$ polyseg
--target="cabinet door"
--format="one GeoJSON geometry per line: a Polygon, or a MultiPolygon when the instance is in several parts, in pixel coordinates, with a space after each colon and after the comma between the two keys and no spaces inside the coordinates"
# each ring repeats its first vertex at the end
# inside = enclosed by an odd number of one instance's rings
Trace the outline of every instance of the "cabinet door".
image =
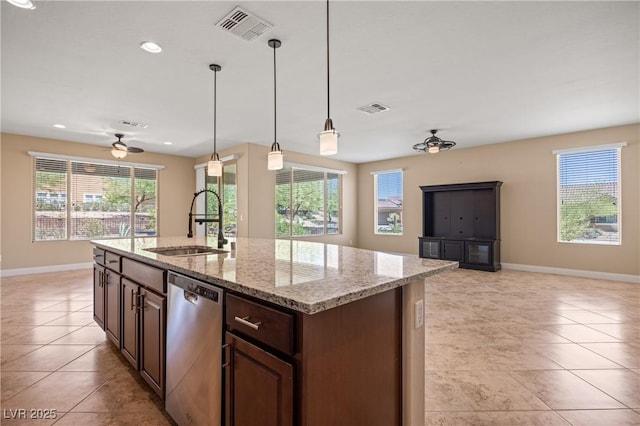
{"type": "Polygon", "coordinates": [[[105,308],[104,272],[105,268],[94,264],[93,295],[93,317],[96,323],[104,330],[105,308]]]}
{"type": "Polygon", "coordinates": [[[293,425],[293,369],[292,365],[232,334],[226,333],[226,340],[228,345],[226,379],[226,426],[233,426],[280,426],[293,425]]]}
{"type": "MultiPolygon", "coordinates": [[[[432,216],[433,224],[433,234],[428,236],[449,236],[451,233],[451,192],[437,192],[433,194],[432,216]]],[[[429,212],[425,212],[427,215],[429,212]]]]}
{"type": "Polygon", "coordinates": [[[489,189],[479,190],[474,191],[474,237],[479,238],[496,238],[496,222],[495,199],[493,190],[489,189]]]}
{"type": "Polygon", "coordinates": [[[164,340],[166,317],[166,297],[158,295],[146,289],[142,288],[140,291],[140,328],[141,332],[140,337],[141,346],[140,355],[140,365],[141,375],[160,396],[164,398],[164,362],[165,344],[164,340]]]}
{"type": "Polygon", "coordinates": [[[446,241],[446,240],[442,242],[442,259],[463,262],[464,254],[464,245],[463,241],[446,241]]]}
{"type": "Polygon", "coordinates": [[[105,270],[104,278],[105,296],[105,329],[107,336],[119,349],[120,347],[120,275],[110,270],[105,270]]]}
{"type": "Polygon", "coordinates": [[[441,240],[432,240],[421,238],[420,241],[421,245],[420,250],[420,257],[425,258],[440,259],[440,248],[441,240]]]}
{"type": "Polygon", "coordinates": [[[122,277],[121,292],[122,328],[121,343],[121,351],[127,360],[138,370],[139,353],[138,332],[139,327],[138,302],[138,296],[139,286],[136,284],[122,277]]]}
{"type": "Polygon", "coordinates": [[[451,231],[450,236],[455,238],[458,237],[469,237],[473,236],[473,208],[474,192],[470,190],[451,191],[451,231]]]}
{"type": "Polygon", "coordinates": [[[489,242],[466,242],[466,254],[465,263],[481,265],[492,265],[493,261],[493,244],[489,242]]]}

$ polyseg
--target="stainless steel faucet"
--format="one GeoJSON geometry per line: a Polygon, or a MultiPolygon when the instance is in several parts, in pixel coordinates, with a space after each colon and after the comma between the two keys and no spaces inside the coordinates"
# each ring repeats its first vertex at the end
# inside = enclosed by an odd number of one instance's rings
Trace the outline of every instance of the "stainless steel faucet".
{"type": "Polygon", "coordinates": [[[228,243],[228,240],[224,238],[223,229],[223,208],[221,199],[215,191],[208,189],[203,189],[194,193],[189,214],[187,238],[193,238],[193,222],[200,223],[198,224],[217,222],[218,224],[218,249],[222,249],[224,245],[228,243]],[[216,219],[207,217],[207,214],[193,214],[193,207],[197,197],[204,192],[209,192],[215,196],[218,202],[218,218],[216,219]],[[203,217],[197,217],[193,219],[194,216],[205,216],[203,217]]]}

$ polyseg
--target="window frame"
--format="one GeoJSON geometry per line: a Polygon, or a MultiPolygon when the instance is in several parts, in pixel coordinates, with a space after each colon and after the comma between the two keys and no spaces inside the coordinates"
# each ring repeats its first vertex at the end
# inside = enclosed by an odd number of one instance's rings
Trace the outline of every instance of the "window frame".
{"type": "Polygon", "coordinates": [[[374,235],[379,236],[403,236],[404,234],[403,216],[404,210],[404,169],[393,169],[391,170],[387,170],[370,172],[374,179],[374,201],[373,199],[374,214],[373,227],[374,235]],[[378,223],[379,219],[378,202],[379,199],[378,194],[378,177],[381,175],[390,174],[394,174],[399,172],[401,176],[401,188],[402,204],[400,208],[401,227],[400,232],[380,232],[378,223]]]}
{"type": "Polygon", "coordinates": [[[290,178],[288,183],[289,195],[289,219],[288,234],[278,234],[277,207],[275,196],[277,189],[277,178],[274,186],[274,209],[275,207],[274,234],[275,238],[314,238],[334,236],[343,234],[343,176],[346,171],[301,164],[285,163],[285,167],[275,173],[290,172],[290,178]],[[296,235],[293,234],[293,221],[291,203],[294,197],[295,170],[311,172],[323,173],[322,187],[323,189],[323,220],[322,233],[318,234],[296,235]],[[338,180],[337,195],[338,199],[337,206],[337,220],[338,224],[336,232],[328,233],[328,218],[327,218],[329,199],[329,175],[336,175],[338,180]]]}
{"type": "MultiPolygon", "coordinates": [[[[220,195],[224,214],[225,209],[231,202],[227,198],[225,194],[225,185],[231,185],[225,182],[225,168],[235,167],[234,177],[235,176],[234,182],[236,193],[233,207],[236,217],[235,223],[227,221],[229,215],[224,215],[223,218],[227,225],[232,225],[235,227],[235,231],[231,234],[227,229],[224,232],[225,237],[237,237],[238,227],[238,163],[235,157],[225,162],[223,158],[222,177],[212,176],[208,176],[205,169],[204,177],[206,189],[215,189],[217,194],[220,195]]],[[[217,203],[217,199],[205,191],[205,214],[217,215],[219,212],[210,212],[208,208],[211,202],[217,203]]],[[[215,228],[215,234],[217,234],[219,225],[217,223],[210,228],[215,228]]],[[[207,229],[206,235],[210,236],[213,235],[213,229],[211,234],[207,229]]],[[[226,224],[222,224],[223,228],[226,224]]]]}
{"type": "Polygon", "coordinates": [[[627,142],[608,144],[566,149],[553,150],[552,152],[555,156],[556,166],[556,242],[563,244],[579,244],[599,246],[611,246],[613,247],[622,245],[622,148],[626,146],[627,142]],[[595,240],[597,239],[590,240],[585,238],[569,240],[562,240],[562,233],[563,229],[562,222],[562,218],[561,171],[561,157],[564,155],[582,153],[597,152],[616,149],[616,174],[617,198],[616,202],[617,210],[617,241],[595,240]]]}
{"type": "Polygon", "coordinates": [[[72,232],[72,227],[74,201],[75,197],[85,198],[83,193],[76,194],[73,189],[74,181],[73,163],[82,163],[92,166],[120,167],[129,169],[130,175],[130,190],[131,200],[129,204],[130,230],[127,238],[135,238],[156,237],[160,235],[159,222],[159,209],[160,175],[159,171],[163,169],[164,165],[104,160],[49,153],[35,152],[26,153],[32,158],[31,207],[31,239],[33,243],[71,241],[87,241],[93,239],[115,239],[124,237],[118,236],[73,237],[72,232]],[[58,161],[64,162],[65,192],[58,194],[57,199],[63,199],[65,206],[59,211],[63,212],[65,225],[64,238],[46,239],[39,239],[36,234],[37,230],[37,211],[38,194],[43,191],[37,190],[37,166],[38,160],[58,161]],[[135,180],[136,169],[146,169],[155,171],[155,208],[156,212],[155,235],[136,235],[135,222],[136,213],[133,209],[136,192],[135,180]],[[64,194],[64,198],[59,196],[64,194]]]}

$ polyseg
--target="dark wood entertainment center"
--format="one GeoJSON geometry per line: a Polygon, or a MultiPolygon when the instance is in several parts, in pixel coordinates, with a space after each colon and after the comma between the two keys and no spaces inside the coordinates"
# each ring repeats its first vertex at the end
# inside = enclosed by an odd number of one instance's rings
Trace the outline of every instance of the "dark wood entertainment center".
{"type": "Polygon", "coordinates": [[[500,188],[503,182],[497,181],[427,186],[420,186],[423,193],[423,235],[419,239],[419,257],[459,261],[460,268],[494,271],[501,270],[500,257],[500,188]]]}

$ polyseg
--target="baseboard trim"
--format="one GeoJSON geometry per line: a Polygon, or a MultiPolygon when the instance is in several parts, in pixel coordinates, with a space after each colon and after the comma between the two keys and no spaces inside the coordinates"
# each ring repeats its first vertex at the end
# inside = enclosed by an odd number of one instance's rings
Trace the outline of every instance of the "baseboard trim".
{"type": "Polygon", "coordinates": [[[11,269],[5,270],[0,270],[0,277],[5,277],[36,274],[71,270],[88,269],[92,268],[93,263],[89,262],[89,263],[64,264],[62,265],[54,265],[38,267],[22,268],[11,269]]]}
{"type": "Polygon", "coordinates": [[[573,276],[600,279],[629,282],[631,283],[640,284],[640,276],[636,275],[613,273],[595,271],[571,269],[530,265],[506,263],[502,262],[503,269],[507,269],[531,272],[549,273],[552,274],[573,276]]]}

